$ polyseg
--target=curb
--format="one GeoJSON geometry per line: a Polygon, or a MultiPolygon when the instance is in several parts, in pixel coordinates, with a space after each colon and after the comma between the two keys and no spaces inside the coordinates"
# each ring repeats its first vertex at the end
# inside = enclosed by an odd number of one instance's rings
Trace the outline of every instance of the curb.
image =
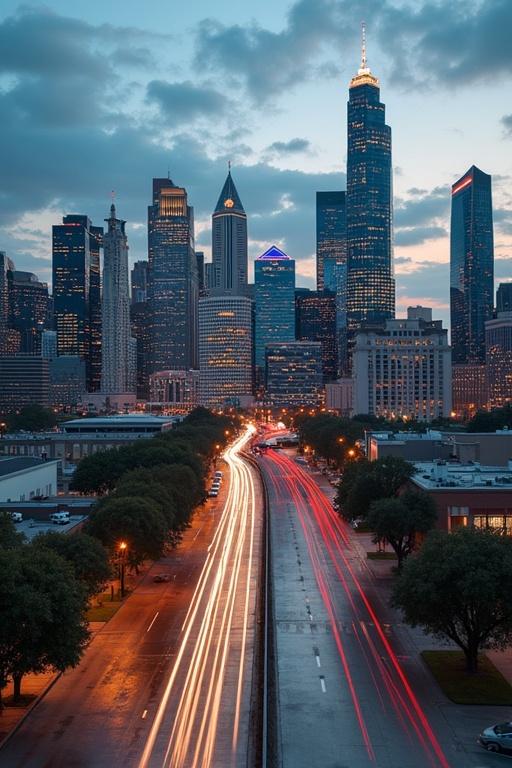
{"type": "Polygon", "coordinates": [[[26,710],[22,716],[13,727],[0,742],[0,752],[6,745],[11,738],[19,729],[34,709],[47,694],[62,675],[62,672],[58,672],[49,682],[46,686],[26,710]]]}

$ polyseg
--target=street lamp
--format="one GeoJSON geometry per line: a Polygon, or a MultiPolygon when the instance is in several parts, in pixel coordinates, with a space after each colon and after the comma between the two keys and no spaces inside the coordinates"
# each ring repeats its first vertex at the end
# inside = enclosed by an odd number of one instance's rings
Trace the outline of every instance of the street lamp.
{"type": "Polygon", "coordinates": [[[348,452],[349,457],[353,458],[355,455],[355,451],[354,449],[350,449],[348,452]]]}
{"type": "Polygon", "coordinates": [[[121,598],[123,598],[125,593],[125,560],[127,548],[127,544],[124,540],[119,543],[119,558],[120,580],[120,590],[121,598]]]}

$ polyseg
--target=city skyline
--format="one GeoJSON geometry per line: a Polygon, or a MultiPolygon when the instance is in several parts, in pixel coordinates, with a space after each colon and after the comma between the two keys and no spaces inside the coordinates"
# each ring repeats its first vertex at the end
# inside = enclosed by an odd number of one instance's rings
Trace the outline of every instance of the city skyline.
{"type": "Polygon", "coordinates": [[[464,23],[447,6],[443,24],[461,36],[455,53],[428,35],[435,16],[433,3],[403,6],[396,18],[397,43],[391,51],[383,43],[391,11],[387,3],[369,13],[368,3],[355,9],[343,2],[317,4],[313,20],[312,3],[304,0],[291,5],[263,3],[257,24],[220,2],[215,19],[207,23],[208,8],[201,2],[185,12],[191,35],[175,35],[179,65],[170,76],[168,62],[155,64],[151,46],[176,30],[161,4],[149,23],[134,9],[123,10],[123,43],[114,50],[115,6],[102,10],[98,3],[74,5],[74,21],[67,17],[64,3],[52,1],[46,14],[38,8],[16,12],[17,4],[7,2],[0,23],[0,39],[9,34],[9,60],[2,62],[5,147],[13,128],[30,143],[29,155],[5,157],[6,201],[0,245],[21,269],[37,273],[42,280],[49,281],[49,230],[64,213],[86,212],[94,221],[101,217],[111,188],[115,187],[126,216],[133,261],[146,257],[144,211],[151,177],[170,171],[175,183],[186,187],[196,214],[197,247],[209,254],[211,213],[230,158],[249,219],[249,263],[274,241],[297,261],[297,284],[314,287],[315,191],[344,188],[347,85],[359,62],[359,22],[367,15],[370,65],[381,81],[381,93],[394,134],[394,164],[397,308],[402,316],[408,303],[430,304],[446,323],[449,312],[449,186],[473,163],[493,176],[497,281],[509,278],[511,223],[506,109],[495,72],[506,72],[510,62],[499,32],[506,27],[506,3],[486,3],[468,13],[464,23]],[[35,47],[34,59],[20,65],[11,44],[39,40],[57,25],[65,32],[60,45],[77,44],[67,73],[56,75],[51,56],[41,68],[41,45],[35,47]],[[76,80],[90,87],[88,107],[96,105],[94,129],[80,107],[61,97],[76,80]],[[109,111],[105,102],[107,88],[124,89],[130,113],[109,111]],[[285,53],[294,45],[307,42],[304,55],[309,67],[287,68],[285,53]],[[269,45],[276,45],[277,67],[271,73],[258,57],[266,33],[269,45]],[[229,32],[239,29],[238,69],[227,66],[229,32]],[[487,25],[479,47],[471,49],[473,36],[461,34],[467,29],[487,25]],[[45,105],[32,103],[34,72],[46,95],[45,105]],[[481,116],[468,126],[464,116],[477,98],[481,116]],[[54,125],[60,146],[48,145],[48,124],[54,125]],[[108,149],[115,138],[127,160],[108,149]],[[262,99],[265,120],[254,106],[255,98],[262,99]],[[405,54],[414,44],[418,52],[413,62],[405,54]],[[325,22],[332,14],[337,25],[334,33],[325,22]],[[100,41],[106,54],[91,56],[100,41]],[[323,118],[312,122],[311,115],[320,109],[323,118]],[[309,81],[304,69],[316,73],[315,82],[309,81]],[[40,182],[27,186],[25,173],[40,182]],[[311,19],[306,32],[300,22],[311,19]],[[202,55],[205,66],[194,68],[202,55]],[[233,125],[244,125],[235,136],[233,125]],[[176,129],[168,131],[169,116],[176,129]]]}

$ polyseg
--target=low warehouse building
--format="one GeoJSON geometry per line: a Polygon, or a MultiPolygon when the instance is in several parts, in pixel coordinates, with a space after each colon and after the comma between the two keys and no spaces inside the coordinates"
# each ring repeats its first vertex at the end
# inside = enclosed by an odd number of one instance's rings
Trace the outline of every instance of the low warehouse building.
{"type": "Polygon", "coordinates": [[[46,461],[33,457],[18,457],[0,459],[0,502],[19,501],[23,502],[28,500],[52,496],[57,492],[57,477],[58,461],[46,461]]]}

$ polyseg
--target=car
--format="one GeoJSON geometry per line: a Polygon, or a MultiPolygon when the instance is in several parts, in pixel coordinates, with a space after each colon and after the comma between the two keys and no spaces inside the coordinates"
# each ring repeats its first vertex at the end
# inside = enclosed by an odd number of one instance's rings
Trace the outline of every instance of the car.
{"type": "Polygon", "coordinates": [[[11,519],[14,523],[18,523],[23,521],[23,517],[21,512],[17,512],[13,511],[10,513],[11,519]]]}
{"type": "Polygon", "coordinates": [[[164,573],[159,573],[161,574],[156,574],[153,578],[153,582],[156,583],[165,583],[170,581],[170,577],[169,575],[164,573]]]}
{"type": "Polygon", "coordinates": [[[213,488],[209,490],[208,495],[210,497],[217,497],[218,495],[218,490],[213,488]]]}
{"type": "Polygon", "coordinates": [[[219,470],[217,470],[214,475],[216,479],[217,478],[222,479],[223,477],[223,472],[219,470]]]}
{"type": "Polygon", "coordinates": [[[487,751],[508,754],[512,754],[512,722],[505,722],[484,729],[477,740],[487,751]]]}
{"type": "Polygon", "coordinates": [[[50,519],[54,524],[61,525],[65,525],[69,523],[70,519],[69,512],[55,512],[50,515],[50,519]]]}

